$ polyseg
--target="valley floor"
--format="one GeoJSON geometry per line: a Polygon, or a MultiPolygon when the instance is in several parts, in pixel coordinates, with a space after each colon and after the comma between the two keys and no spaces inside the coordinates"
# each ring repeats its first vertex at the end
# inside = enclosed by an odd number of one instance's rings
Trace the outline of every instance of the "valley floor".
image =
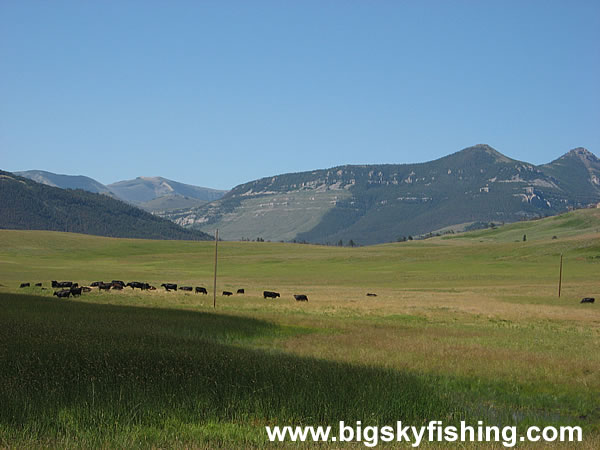
{"type": "MultiPolygon", "coordinates": [[[[565,425],[582,427],[584,440],[576,448],[599,448],[600,442],[600,313],[600,221],[594,211],[452,238],[350,249],[287,244],[222,242],[220,248],[218,292],[245,288],[245,295],[217,296],[217,307],[213,310],[212,281],[213,243],[109,239],[63,233],[0,231],[0,447],[159,447],[232,448],[265,447],[265,425],[336,425],[338,421],[385,425],[401,420],[417,427],[435,419],[451,425],[463,420],[473,424],[526,426],[565,425]],[[42,282],[47,288],[51,279],[74,280],[86,285],[96,280],[146,281],[157,286],[166,281],[208,287],[211,295],[157,291],[90,292],[77,299],[58,300],[51,289],[19,288],[21,282],[42,282]],[[557,294],[560,253],[564,263],[561,298],[557,294]],[[263,300],[262,290],[280,291],[280,299],[263,300]],[[309,302],[296,302],[292,294],[307,294],[309,302]],[[596,304],[579,304],[581,297],[596,297],[596,304]],[[514,239],[527,232],[528,241],[514,239]]],[[[573,449],[573,443],[553,446],[573,449]]]]}

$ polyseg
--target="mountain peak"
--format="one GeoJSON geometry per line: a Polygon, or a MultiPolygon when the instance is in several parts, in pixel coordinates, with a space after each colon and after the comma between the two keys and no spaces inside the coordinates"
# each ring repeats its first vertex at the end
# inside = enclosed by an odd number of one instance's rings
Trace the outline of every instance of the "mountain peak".
{"type": "Polygon", "coordinates": [[[476,144],[476,145],[462,149],[461,151],[457,152],[457,154],[470,155],[480,155],[484,153],[487,154],[493,158],[498,162],[510,162],[514,160],[512,160],[489,145],[487,144],[476,144]]]}
{"type": "Polygon", "coordinates": [[[578,147],[571,150],[564,155],[565,156],[575,156],[581,159],[595,160],[598,161],[598,158],[591,152],[590,151],[583,147],[578,147]]]}
{"type": "Polygon", "coordinates": [[[215,200],[223,196],[225,191],[217,190],[181,183],[158,176],[139,176],[134,179],[121,181],[110,184],[108,188],[118,196],[126,201],[136,204],[145,203],[164,196],[177,195],[207,201],[215,200]]]}
{"type": "Polygon", "coordinates": [[[488,152],[493,152],[500,153],[488,144],[477,144],[472,146],[467,148],[467,149],[482,150],[488,152]]]}

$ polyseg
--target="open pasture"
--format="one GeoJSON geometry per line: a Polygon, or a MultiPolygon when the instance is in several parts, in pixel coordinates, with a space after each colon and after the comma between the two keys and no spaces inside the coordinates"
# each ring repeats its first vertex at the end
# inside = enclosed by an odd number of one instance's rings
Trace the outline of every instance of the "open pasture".
{"type": "Polygon", "coordinates": [[[63,233],[0,230],[0,386],[0,446],[219,447],[264,447],[264,425],[334,425],[340,420],[385,425],[399,420],[416,425],[435,419],[450,423],[462,420],[498,425],[579,425],[585,430],[581,448],[598,448],[600,440],[600,210],[584,210],[561,216],[451,237],[367,247],[347,248],[275,243],[220,242],[218,293],[245,288],[245,295],[217,296],[217,309],[212,308],[213,243],[114,239],[63,233]],[[19,288],[21,282],[50,284],[50,280],[72,280],[82,284],[113,279],[204,286],[210,294],[156,291],[90,292],[77,299],[58,300],[51,289],[19,288]],[[557,297],[560,253],[564,263],[561,299],[557,297]],[[263,300],[262,290],[280,291],[281,299],[263,300]],[[309,302],[296,302],[292,294],[307,294],[309,302]],[[580,305],[580,298],[596,297],[596,304],[580,305]]]}

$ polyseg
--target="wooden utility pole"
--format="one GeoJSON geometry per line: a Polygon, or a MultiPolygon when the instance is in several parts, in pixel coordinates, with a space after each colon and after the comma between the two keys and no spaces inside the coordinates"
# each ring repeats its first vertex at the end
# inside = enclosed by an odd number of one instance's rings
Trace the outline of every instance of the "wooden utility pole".
{"type": "Polygon", "coordinates": [[[561,295],[562,274],[563,258],[563,257],[562,253],[561,252],[560,259],[560,268],[559,277],[558,294],[559,299],[561,295]]]}
{"type": "Polygon", "coordinates": [[[217,228],[215,235],[215,253],[214,274],[213,295],[213,308],[216,308],[216,297],[217,277],[217,265],[218,257],[217,259],[218,251],[218,230],[217,228]]]}

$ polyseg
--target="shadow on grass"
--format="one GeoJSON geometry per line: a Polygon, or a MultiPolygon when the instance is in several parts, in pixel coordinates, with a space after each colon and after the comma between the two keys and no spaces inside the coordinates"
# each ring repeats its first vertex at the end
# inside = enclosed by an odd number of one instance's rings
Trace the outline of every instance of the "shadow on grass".
{"type": "MultiPolygon", "coordinates": [[[[137,342],[146,344],[153,341],[160,346],[165,338],[192,339],[203,339],[226,343],[245,341],[257,337],[274,337],[282,331],[277,325],[262,320],[221,314],[176,309],[100,304],[83,302],[31,295],[15,294],[0,294],[0,311],[21,322],[22,327],[32,328],[37,333],[48,332],[52,335],[67,330],[85,337],[94,332],[99,338],[114,339],[133,339],[137,342]]],[[[92,341],[85,345],[93,345],[92,341]]]]}
{"type": "Polygon", "coordinates": [[[265,424],[336,424],[340,419],[349,423],[360,419],[365,424],[392,424],[397,420],[416,425],[431,420],[450,420],[452,416],[449,400],[421,377],[392,370],[364,367],[247,348],[242,345],[256,337],[277,335],[281,330],[277,325],[261,320],[211,313],[70,302],[33,296],[0,294],[0,305],[0,426],[35,442],[67,436],[87,436],[85,443],[105,443],[108,436],[124,433],[132,427],[162,429],[170,424],[235,423],[255,427],[263,434],[265,424]]]}

